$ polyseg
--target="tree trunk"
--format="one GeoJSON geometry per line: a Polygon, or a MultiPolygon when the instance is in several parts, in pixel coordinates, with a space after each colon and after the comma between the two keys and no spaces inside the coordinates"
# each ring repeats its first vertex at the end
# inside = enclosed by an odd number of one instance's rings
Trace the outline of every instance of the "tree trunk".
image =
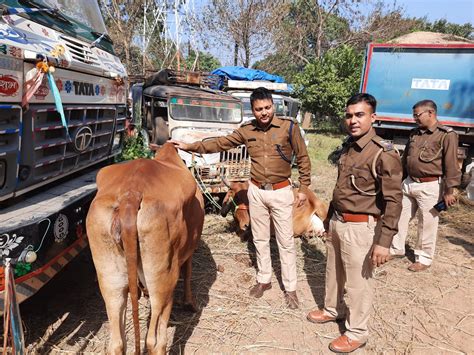
{"type": "Polygon", "coordinates": [[[234,50],[234,66],[237,66],[238,64],[238,57],[239,45],[237,41],[235,41],[234,50]]]}

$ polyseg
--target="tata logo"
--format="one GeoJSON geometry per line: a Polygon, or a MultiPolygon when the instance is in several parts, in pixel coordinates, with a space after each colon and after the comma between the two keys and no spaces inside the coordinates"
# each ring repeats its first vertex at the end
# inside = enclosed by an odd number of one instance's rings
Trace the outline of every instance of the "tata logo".
{"type": "Polygon", "coordinates": [[[76,81],[73,81],[75,95],[91,96],[95,96],[95,89],[93,84],[92,83],[88,83],[76,81]]]}
{"type": "Polygon", "coordinates": [[[450,84],[450,80],[444,79],[439,79],[419,78],[412,78],[412,82],[411,87],[413,89],[434,90],[449,90],[450,84]]]}
{"type": "Polygon", "coordinates": [[[82,152],[86,150],[90,145],[92,141],[92,138],[93,134],[91,128],[87,126],[84,126],[79,129],[76,132],[73,139],[74,147],[74,149],[78,152],[82,152]]]}

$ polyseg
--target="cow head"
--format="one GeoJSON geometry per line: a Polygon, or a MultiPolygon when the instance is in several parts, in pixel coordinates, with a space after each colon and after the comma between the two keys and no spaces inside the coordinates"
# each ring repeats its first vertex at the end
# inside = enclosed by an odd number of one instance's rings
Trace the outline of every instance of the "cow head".
{"type": "Polygon", "coordinates": [[[249,208],[249,203],[247,195],[249,185],[248,182],[230,182],[232,183],[227,183],[229,190],[224,198],[221,210],[221,214],[224,218],[230,210],[234,209],[233,216],[234,214],[234,219],[237,225],[237,233],[243,242],[249,239],[251,235],[249,208]]]}

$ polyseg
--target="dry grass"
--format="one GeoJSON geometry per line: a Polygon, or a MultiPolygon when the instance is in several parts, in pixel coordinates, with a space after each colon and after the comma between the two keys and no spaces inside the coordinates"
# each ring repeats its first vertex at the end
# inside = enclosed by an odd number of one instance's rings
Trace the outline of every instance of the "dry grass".
{"type": "MultiPolygon", "coordinates": [[[[307,312],[323,304],[325,269],[325,247],[323,241],[315,238],[310,240],[296,239],[298,276],[298,294],[302,308],[294,311],[286,308],[280,283],[280,266],[277,246],[273,240],[271,245],[274,274],[271,289],[260,299],[249,298],[248,289],[255,283],[256,259],[252,244],[242,243],[230,227],[231,217],[225,219],[217,215],[206,215],[205,227],[201,242],[193,260],[193,288],[200,311],[195,314],[183,312],[178,304],[183,290],[180,282],[177,287],[174,307],[168,328],[168,350],[174,354],[240,354],[244,353],[281,354],[329,354],[328,343],[340,334],[343,326],[332,323],[317,325],[305,320],[307,312]]],[[[473,209],[465,206],[456,206],[442,216],[438,239],[436,259],[429,271],[414,274],[406,270],[411,261],[405,259],[392,261],[375,271],[376,297],[369,326],[371,333],[368,345],[355,353],[386,354],[463,354],[474,353],[472,342],[474,336],[473,281],[473,250],[472,237],[473,209]]],[[[40,323],[46,330],[31,340],[29,350],[33,353],[104,353],[109,334],[102,301],[96,290],[87,295],[87,306],[84,311],[77,311],[75,317],[88,322],[87,332],[77,327],[82,323],[71,321],[71,315],[58,312],[55,319],[40,323]],[[97,323],[89,324],[94,318],[97,323]],[[68,328],[63,325],[72,322],[68,328]]],[[[316,177],[312,184],[319,195],[329,202],[337,169],[320,159],[312,162],[316,177]]],[[[148,302],[143,298],[140,303],[140,315],[143,343],[149,312],[148,302]]],[[[127,326],[128,348],[132,349],[133,333],[129,314],[127,326]]],[[[315,149],[328,146],[324,138],[311,137],[315,149]]],[[[413,248],[415,240],[413,224],[408,242],[413,248]]],[[[86,292],[82,286],[71,292],[86,292]]],[[[89,288],[98,287],[94,281],[89,288]]],[[[337,147],[337,141],[328,143],[337,147]]]]}

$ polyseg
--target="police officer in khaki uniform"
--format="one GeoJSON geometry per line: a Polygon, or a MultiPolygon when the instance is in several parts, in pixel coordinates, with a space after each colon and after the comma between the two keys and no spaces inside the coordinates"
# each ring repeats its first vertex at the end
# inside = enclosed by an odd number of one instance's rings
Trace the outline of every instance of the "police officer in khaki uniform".
{"type": "Polygon", "coordinates": [[[304,192],[310,184],[311,166],[304,141],[297,123],[289,118],[281,118],[274,116],[274,108],[271,92],[264,88],[256,88],[250,96],[252,111],[255,119],[246,123],[229,135],[188,144],[176,141],[171,141],[180,149],[201,153],[210,153],[224,151],[242,144],[246,144],[251,160],[251,181],[248,192],[251,227],[257,254],[257,284],[251,288],[250,295],[257,298],[261,297],[265,291],[271,288],[272,269],[270,251],[270,219],[273,220],[276,238],[279,249],[282,279],[285,290],[285,298],[289,308],[296,309],[299,303],[296,293],[297,280],[296,263],[296,253],[293,235],[292,214],[293,204],[302,205],[306,199],[304,192]],[[295,201],[290,181],[291,171],[291,157],[294,152],[298,166],[300,187],[295,201]]]}
{"type": "Polygon", "coordinates": [[[442,199],[447,207],[451,206],[457,201],[453,193],[453,189],[460,184],[461,174],[457,161],[458,136],[451,128],[440,125],[437,119],[437,105],[431,100],[423,100],[413,105],[413,115],[418,127],[412,130],[402,158],[405,178],[402,185],[403,195],[402,203],[403,207],[398,227],[399,231],[392,241],[391,254],[396,257],[403,257],[405,253],[405,243],[410,219],[418,212],[418,240],[415,252],[416,261],[407,268],[411,271],[416,272],[426,270],[431,265],[435,250],[439,217],[438,212],[433,206],[442,199]]]}
{"type": "Polygon", "coordinates": [[[372,276],[373,267],[383,265],[389,258],[389,248],[393,237],[396,233],[401,209],[401,191],[402,169],[400,158],[390,143],[383,141],[374,131],[371,124],[375,121],[376,99],[371,95],[364,93],[355,95],[349,99],[346,106],[345,123],[351,137],[347,140],[338,164],[338,176],[328,216],[325,225],[327,232],[327,257],[325,291],[325,308],[310,312],[307,316],[308,320],[315,323],[323,323],[345,319],[346,333],[330,342],[329,349],[339,353],[349,353],[362,346],[367,342],[368,334],[367,324],[372,307],[374,288],[372,276]]]}

